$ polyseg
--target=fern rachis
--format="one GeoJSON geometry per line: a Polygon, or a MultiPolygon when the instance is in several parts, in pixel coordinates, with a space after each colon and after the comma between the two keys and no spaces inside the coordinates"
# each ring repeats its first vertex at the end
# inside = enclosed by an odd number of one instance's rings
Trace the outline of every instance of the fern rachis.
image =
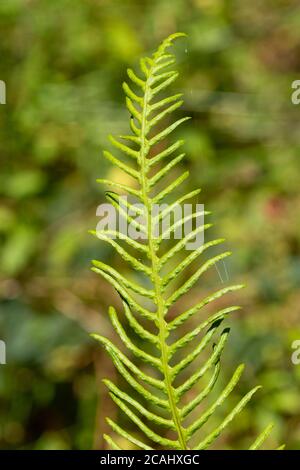
{"type": "MultiPolygon", "coordinates": [[[[179,241],[168,252],[160,253],[162,237],[154,237],[154,224],[158,221],[153,216],[153,205],[165,200],[188,177],[188,171],[182,174],[158,192],[152,193],[183,158],[184,154],[173,157],[169,163],[164,163],[184,144],[181,140],[169,145],[163,150],[155,151],[157,144],[171,134],[178,126],[189,118],[183,117],[159,132],[155,132],[156,127],[166,117],[182,105],[181,93],[153,101],[174,82],[178,74],[168,69],[175,61],[173,55],[166,52],[174,40],[184,34],[178,33],[170,36],[162,43],[152,57],[142,59],[140,63],[143,78],[138,77],[131,69],[127,71],[132,84],[124,83],[123,88],[126,95],[126,105],[131,115],[130,124],[132,135],[122,136],[123,142],[110,136],[110,142],[124,157],[123,161],[108,152],[104,152],[104,156],[133,179],[134,186],[102,179],[98,181],[135,198],[144,206],[144,223],[135,222],[135,226],[146,238],[145,243],[122,236],[116,230],[115,235],[119,235],[118,240],[112,239],[110,231],[94,232],[99,238],[109,243],[123,259],[139,273],[151,280],[151,287],[130,280],[105,263],[96,260],[92,269],[109,281],[121,296],[128,328],[156,350],[159,354],[142,349],[130,338],[119,320],[115,309],[111,307],[108,312],[114,328],[125,345],[138,360],[136,364],[109,340],[97,334],[93,335],[108,351],[117,369],[133,390],[134,395],[125,392],[109,380],[105,380],[111,396],[116,404],[147,438],[144,442],[108,418],[109,423],[115,433],[139,448],[151,449],[153,444],[166,449],[190,449],[192,438],[222,404],[237,384],[243,369],[242,365],[237,368],[229,382],[215,401],[202,414],[186,424],[186,419],[211,392],[219,375],[221,355],[228,337],[228,329],[224,329],[205,362],[177,386],[177,378],[200,354],[213,341],[213,337],[222,322],[228,314],[239,308],[235,306],[223,308],[180,337],[179,328],[206,305],[243,286],[238,285],[226,287],[211,294],[171,320],[168,314],[173,305],[191,289],[205,272],[219,260],[231,254],[227,251],[205,261],[182,285],[172,289],[172,282],[180,280],[180,274],[207,249],[222,243],[224,239],[216,239],[188,253],[180,263],[173,267],[176,255],[183,252],[187,237],[179,241]],[[181,398],[211,370],[211,377],[201,392],[190,402],[182,404],[181,398]],[[204,334],[193,350],[173,364],[175,354],[186,347],[203,332],[204,334]],[[156,370],[155,376],[141,369],[140,361],[145,362],[156,370]],[[147,301],[141,302],[134,294],[141,296],[153,302],[154,309],[149,309],[147,301]],[[165,437],[165,430],[174,431],[176,438],[165,437]],[[151,423],[162,430],[162,435],[152,430],[151,423]],[[178,335],[171,343],[170,334],[174,330],[178,335]],[[153,324],[152,331],[145,326],[144,320],[153,324]],[[137,255],[132,255],[128,249],[136,249],[137,255]],[[168,264],[173,268],[166,271],[168,264]],[[158,409],[164,410],[161,415],[158,409]]],[[[207,449],[230,422],[245,406],[259,387],[248,392],[217,427],[193,445],[192,449],[207,449]]],[[[119,195],[111,191],[106,193],[108,199],[118,211],[122,211],[119,195]]],[[[171,204],[167,210],[196,196],[200,190],[195,190],[182,196],[171,204]]],[[[268,435],[272,427],[268,426],[252,445],[251,449],[259,448],[268,435]]],[[[113,449],[120,449],[120,445],[110,436],[104,438],[113,449]]],[[[127,220],[134,222],[133,218],[127,215],[127,220]]],[[[208,224],[200,230],[209,228],[208,224]]]]}

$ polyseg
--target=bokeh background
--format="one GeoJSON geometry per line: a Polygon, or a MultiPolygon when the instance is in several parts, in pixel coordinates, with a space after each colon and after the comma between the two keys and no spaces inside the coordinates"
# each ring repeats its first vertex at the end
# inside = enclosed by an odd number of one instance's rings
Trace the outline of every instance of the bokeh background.
{"type": "MultiPolygon", "coordinates": [[[[271,448],[286,441],[288,449],[300,449],[300,367],[291,363],[291,343],[300,337],[300,196],[299,188],[300,107],[291,103],[291,83],[300,77],[300,6],[297,0],[254,0],[250,1],[226,0],[1,0],[0,5],[0,77],[7,85],[7,104],[0,107],[0,148],[1,164],[0,187],[0,297],[0,338],[7,343],[7,365],[0,365],[0,446],[4,449],[77,449],[103,448],[102,433],[107,428],[103,417],[108,414],[123,423],[125,418],[117,412],[101,382],[103,376],[115,377],[109,357],[90,338],[88,333],[94,331],[114,337],[107,316],[107,306],[118,303],[116,293],[99,277],[90,271],[90,259],[110,260],[118,267],[118,259],[108,247],[88,234],[88,230],[96,226],[96,206],[104,201],[104,189],[95,182],[96,177],[119,178],[119,174],[103,161],[101,154],[108,133],[120,133],[127,128],[128,115],[121,90],[127,67],[135,65],[142,54],[150,53],[165,36],[177,30],[189,34],[175,46],[180,76],[175,89],[185,93],[185,112],[194,118],[177,132],[186,140],[187,159],[184,165],[191,170],[190,187],[203,187],[201,200],[212,213],[218,235],[226,237],[228,245],[234,252],[232,260],[212,273],[210,281],[218,288],[229,278],[230,282],[245,282],[248,286],[233,297],[245,308],[231,318],[231,335],[222,364],[224,381],[241,360],[247,365],[242,382],[229,401],[231,405],[248,389],[259,383],[264,386],[244,412],[217,443],[218,448],[244,448],[269,421],[275,422],[274,431],[265,446],[271,448]]],[[[205,295],[207,285],[200,283],[198,291],[205,295]]]]}

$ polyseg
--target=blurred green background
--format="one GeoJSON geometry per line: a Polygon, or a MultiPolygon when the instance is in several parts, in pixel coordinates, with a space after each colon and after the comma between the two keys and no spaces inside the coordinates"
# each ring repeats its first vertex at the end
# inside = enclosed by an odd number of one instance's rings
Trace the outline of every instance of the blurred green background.
{"type": "MultiPolygon", "coordinates": [[[[117,302],[117,296],[107,284],[89,270],[91,258],[110,260],[117,266],[117,258],[106,245],[86,233],[97,224],[96,208],[104,199],[104,189],[96,184],[95,177],[119,178],[119,174],[101,159],[101,150],[107,145],[106,134],[126,131],[128,118],[121,89],[127,67],[135,65],[142,54],[150,53],[165,36],[177,30],[189,34],[175,46],[180,76],[175,89],[185,93],[185,113],[194,118],[177,133],[186,140],[187,166],[191,171],[190,187],[203,187],[201,200],[212,213],[218,235],[225,236],[234,255],[226,267],[231,283],[246,282],[247,288],[237,293],[234,299],[245,308],[231,318],[232,331],[223,362],[223,377],[228,378],[237,364],[242,360],[247,366],[241,385],[229,400],[232,405],[245,390],[259,383],[264,386],[244,412],[217,443],[218,448],[244,448],[269,421],[275,422],[275,429],[267,444],[269,448],[286,441],[288,449],[300,449],[300,367],[291,363],[291,343],[300,337],[300,194],[299,189],[300,107],[291,103],[291,83],[300,77],[300,6],[297,0],[253,0],[249,2],[234,0],[84,0],[2,0],[0,4],[0,79],[7,83],[7,104],[0,106],[0,148],[1,164],[0,187],[0,298],[0,338],[7,344],[7,365],[0,365],[0,447],[4,449],[80,449],[103,448],[101,434],[106,428],[104,414],[123,420],[108,397],[101,380],[105,376],[114,377],[114,371],[106,355],[87,335],[92,331],[113,336],[107,317],[107,305],[117,302]]],[[[223,265],[212,274],[211,280],[218,289],[226,273],[223,265]]],[[[203,296],[207,287],[201,283],[198,289],[203,296]]]]}

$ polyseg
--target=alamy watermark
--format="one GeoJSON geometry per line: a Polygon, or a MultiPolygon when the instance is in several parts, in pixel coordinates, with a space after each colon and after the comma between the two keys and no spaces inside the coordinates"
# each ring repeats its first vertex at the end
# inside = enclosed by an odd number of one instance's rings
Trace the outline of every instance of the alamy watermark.
{"type": "Polygon", "coordinates": [[[124,239],[129,238],[132,240],[147,240],[151,238],[159,241],[172,239],[179,240],[184,240],[184,245],[187,250],[195,250],[204,244],[204,231],[206,227],[204,224],[204,219],[205,213],[203,204],[174,204],[170,205],[166,204],[152,204],[150,209],[141,203],[130,203],[128,196],[118,196],[114,204],[102,204],[97,207],[96,215],[101,218],[96,227],[96,234],[99,238],[124,239]]]}
{"type": "Polygon", "coordinates": [[[0,365],[2,365],[6,364],[6,343],[2,340],[0,340],[0,365]]]}
{"type": "Polygon", "coordinates": [[[294,105],[296,105],[300,104],[300,80],[297,80],[293,81],[291,86],[294,90],[291,96],[291,100],[294,105]]]}
{"type": "Polygon", "coordinates": [[[6,104],[6,85],[4,81],[2,80],[0,80],[0,104],[6,104]]]}
{"type": "Polygon", "coordinates": [[[294,340],[291,346],[294,351],[291,356],[291,360],[294,365],[299,365],[300,363],[300,340],[294,340]]]}

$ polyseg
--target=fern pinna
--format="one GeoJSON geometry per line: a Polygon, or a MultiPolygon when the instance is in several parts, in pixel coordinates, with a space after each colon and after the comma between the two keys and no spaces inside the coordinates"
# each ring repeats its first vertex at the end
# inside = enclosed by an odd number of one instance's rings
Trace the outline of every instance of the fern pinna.
{"type": "MultiPolygon", "coordinates": [[[[133,185],[102,179],[98,181],[116,190],[106,192],[108,200],[120,212],[125,212],[127,219],[144,237],[139,241],[119,233],[112,234],[108,229],[93,233],[111,245],[122,258],[138,272],[137,281],[129,279],[110,266],[100,261],[93,261],[93,270],[103,276],[116,290],[122,299],[126,323],[124,328],[113,306],[109,310],[109,315],[114,328],[129,351],[137,358],[134,362],[108,339],[97,334],[91,335],[106,348],[116,368],[129,385],[125,391],[109,380],[105,380],[111,396],[116,404],[139,429],[138,434],[123,428],[108,417],[107,420],[115,434],[140,449],[207,449],[233,419],[245,406],[259,387],[248,392],[216,428],[200,438],[196,434],[226,399],[238,382],[244,366],[239,366],[216,400],[198,415],[193,412],[211,392],[217,380],[220,368],[220,358],[230,330],[224,329],[214,345],[213,338],[223,319],[240,307],[232,306],[218,311],[189,331],[180,334],[180,326],[208,304],[230,292],[240,289],[242,285],[233,285],[216,291],[186,310],[170,318],[169,312],[178,300],[192,288],[203,274],[217,262],[231,254],[226,252],[214,256],[207,260],[182,284],[179,275],[208,248],[223,243],[223,238],[204,243],[191,252],[184,249],[188,240],[199,232],[207,229],[210,225],[201,225],[172,245],[167,251],[161,253],[162,237],[153,237],[153,226],[157,221],[153,215],[152,206],[171,197],[173,192],[188,176],[188,172],[183,173],[170,183],[161,186],[172,170],[184,157],[182,153],[174,157],[175,152],[182,146],[183,141],[179,140],[163,149],[155,145],[168,137],[178,126],[189,118],[184,116],[162,130],[156,131],[157,125],[163,119],[182,105],[181,94],[157,98],[177,79],[178,73],[168,69],[175,63],[174,55],[167,51],[174,39],[181,37],[184,33],[176,33],[164,40],[152,56],[140,60],[141,78],[129,68],[128,75],[131,83],[123,83],[127,107],[131,115],[130,122],[131,134],[123,136],[118,140],[111,136],[111,144],[123,155],[121,160],[108,151],[103,152],[106,158],[132,178],[133,185]],[[124,210],[120,192],[143,204],[143,210],[130,203],[125,203],[140,216],[143,211],[144,220],[131,217],[124,210]],[[187,375],[187,368],[210,343],[211,351],[202,364],[187,375]],[[188,391],[204,377],[209,377],[199,394],[189,401],[184,400],[188,391]],[[194,339],[197,344],[176,362],[174,354],[190,345],[194,339]],[[183,260],[175,265],[178,254],[184,255],[183,260]],[[141,362],[147,363],[148,367],[142,370],[141,362]],[[135,336],[127,335],[131,328],[135,336]],[[148,284],[142,277],[148,278],[148,284]]],[[[175,200],[155,217],[163,218],[176,205],[193,199],[201,190],[193,190],[175,200]]],[[[258,448],[269,434],[271,425],[252,444],[251,449],[258,448]]],[[[121,449],[118,439],[105,435],[106,440],[112,449],[121,449]]],[[[169,228],[170,232],[175,229],[174,225],[169,228]]]]}

